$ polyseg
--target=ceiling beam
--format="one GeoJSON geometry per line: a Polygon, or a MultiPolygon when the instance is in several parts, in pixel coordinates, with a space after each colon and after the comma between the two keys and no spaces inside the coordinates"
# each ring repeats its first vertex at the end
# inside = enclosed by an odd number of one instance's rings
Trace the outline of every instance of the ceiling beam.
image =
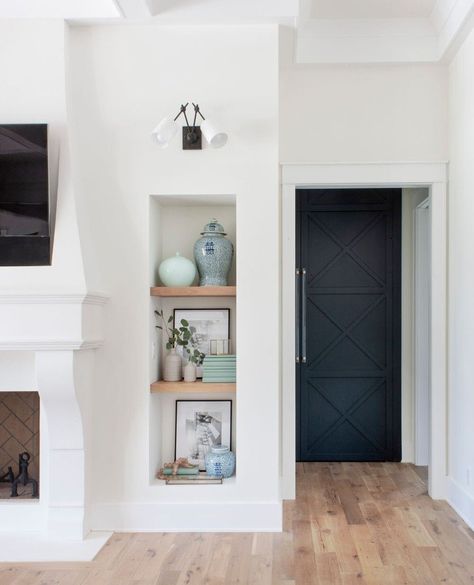
{"type": "Polygon", "coordinates": [[[114,0],[117,7],[120,11],[124,18],[131,19],[140,19],[152,17],[152,13],[149,2],[148,0],[114,0]]]}

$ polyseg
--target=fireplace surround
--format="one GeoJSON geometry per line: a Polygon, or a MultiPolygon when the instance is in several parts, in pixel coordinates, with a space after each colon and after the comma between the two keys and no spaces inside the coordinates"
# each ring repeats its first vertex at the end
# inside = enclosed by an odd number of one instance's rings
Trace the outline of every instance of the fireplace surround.
{"type": "Polygon", "coordinates": [[[93,389],[94,365],[94,352],[103,344],[102,323],[103,306],[107,298],[104,294],[72,293],[39,293],[9,292],[0,294],[0,392],[12,392],[12,398],[7,400],[11,405],[16,394],[34,389],[38,394],[41,406],[39,415],[41,432],[38,475],[41,479],[40,499],[0,499],[0,532],[37,531],[50,538],[82,540],[88,532],[88,518],[87,499],[89,477],[87,472],[90,449],[88,398],[93,389]]]}

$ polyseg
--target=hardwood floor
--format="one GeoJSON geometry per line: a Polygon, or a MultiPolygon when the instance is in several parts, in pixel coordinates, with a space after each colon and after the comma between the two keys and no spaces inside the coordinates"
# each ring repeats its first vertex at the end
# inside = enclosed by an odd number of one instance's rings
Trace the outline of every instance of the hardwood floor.
{"type": "Polygon", "coordinates": [[[93,562],[69,564],[0,565],[0,585],[375,585],[432,584],[461,585],[474,583],[474,534],[446,503],[432,501],[427,495],[422,473],[411,465],[391,463],[347,463],[337,464],[313,463],[298,465],[297,501],[285,503],[285,532],[276,534],[115,534],[93,562]]]}

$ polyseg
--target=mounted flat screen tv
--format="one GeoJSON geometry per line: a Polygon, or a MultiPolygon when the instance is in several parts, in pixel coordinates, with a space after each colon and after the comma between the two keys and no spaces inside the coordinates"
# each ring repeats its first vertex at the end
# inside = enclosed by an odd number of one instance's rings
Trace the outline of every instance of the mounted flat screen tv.
{"type": "Polygon", "coordinates": [[[50,217],[49,200],[47,124],[14,124],[12,125],[0,125],[0,266],[34,266],[51,264],[50,217]]]}

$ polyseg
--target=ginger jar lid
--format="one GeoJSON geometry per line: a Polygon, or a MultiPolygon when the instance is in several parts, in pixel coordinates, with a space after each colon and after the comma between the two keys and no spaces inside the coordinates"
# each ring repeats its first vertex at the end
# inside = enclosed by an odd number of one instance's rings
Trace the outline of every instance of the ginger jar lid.
{"type": "Polygon", "coordinates": [[[210,219],[209,223],[205,225],[202,232],[201,231],[201,235],[208,235],[219,234],[223,236],[224,236],[228,235],[225,233],[224,227],[219,223],[217,219],[214,218],[210,219]]]}
{"type": "Polygon", "coordinates": [[[230,450],[229,446],[223,445],[213,445],[215,446],[211,446],[211,452],[217,454],[224,454],[229,452],[230,450]]]}

